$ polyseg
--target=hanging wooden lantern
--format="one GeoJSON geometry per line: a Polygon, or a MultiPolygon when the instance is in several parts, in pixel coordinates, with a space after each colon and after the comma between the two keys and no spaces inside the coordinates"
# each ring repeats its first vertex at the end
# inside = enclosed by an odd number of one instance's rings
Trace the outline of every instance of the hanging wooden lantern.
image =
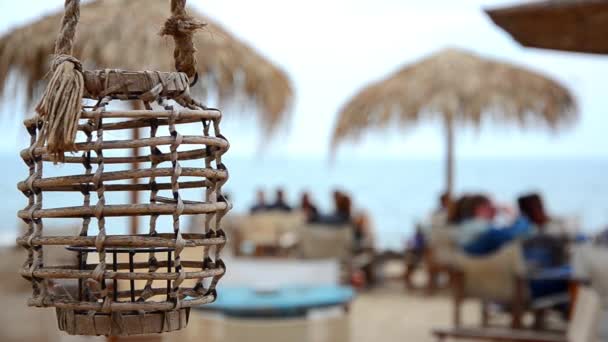
{"type": "MultiPolygon", "coordinates": [[[[64,52],[71,52],[71,42],[78,17],[78,1],[68,0],[58,47],[73,26],[68,50],[59,50],[55,62],[55,73],[42,102],[51,103],[47,108],[60,108],[54,112],[38,109],[38,115],[24,122],[32,143],[20,154],[29,168],[29,176],[17,186],[28,197],[28,205],[17,214],[29,225],[28,232],[16,242],[27,249],[28,257],[20,272],[33,285],[33,296],[27,304],[38,307],[56,307],[59,328],[70,334],[85,335],[128,335],[158,333],[178,330],[186,326],[190,307],[214,301],[217,296],[215,286],[226,270],[219,253],[227,241],[219,223],[231,206],[222,195],[222,186],[229,177],[221,158],[230,146],[220,132],[221,112],[207,108],[190,97],[188,73],[172,72],[80,71],[78,61],[64,52]],[[149,233],[140,235],[107,235],[106,218],[149,216],[149,233]],[[50,236],[44,234],[43,224],[48,220],[80,218],[82,225],[78,236],[50,236]],[[48,246],[65,246],[65,253],[74,255],[74,264],[49,265],[43,254],[48,246]],[[137,191],[149,193],[149,203],[141,204],[113,203],[107,194],[137,191]],[[204,234],[182,234],[181,229],[184,215],[206,215],[204,234]],[[50,192],[82,197],[82,206],[56,207],[44,201],[44,195],[50,192]],[[44,174],[45,165],[58,161],[82,167],[81,173],[50,177],[44,174]],[[108,105],[118,101],[140,101],[143,110],[110,110],[108,105]],[[58,83],[70,78],[72,93],[56,96],[61,91],[49,89],[57,76],[58,83]],[[205,189],[204,201],[184,198],[182,189],[205,189]],[[121,131],[139,129],[148,135],[137,139],[118,139],[121,131]],[[126,157],[114,151],[147,148],[145,155],[126,157]],[[74,140],[51,144],[65,138],[53,134],[74,129],[74,140]],[[200,126],[195,135],[183,135],[180,131],[185,127],[200,126]],[[162,215],[173,219],[169,227],[163,227],[156,223],[162,215]],[[81,106],[82,97],[95,101],[92,106],[81,106]],[[78,106],[61,102],[72,97],[77,97],[78,106]],[[64,113],[75,107],[79,109],[76,115],[64,113]],[[131,169],[130,164],[138,162],[144,167],[131,169]],[[180,166],[186,161],[193,167],[180,166]],[[65,123],[65,129],[56,129],[65,123]]],[[[191,19],[182,11],[186,1],[172,1],[173,15],[165,25],[191,19]]],[[[175,31],[176,40],[183,39],[183,31],[175,31]]],[[[65,82],[58,89],[66,89],[65,82]]]]}

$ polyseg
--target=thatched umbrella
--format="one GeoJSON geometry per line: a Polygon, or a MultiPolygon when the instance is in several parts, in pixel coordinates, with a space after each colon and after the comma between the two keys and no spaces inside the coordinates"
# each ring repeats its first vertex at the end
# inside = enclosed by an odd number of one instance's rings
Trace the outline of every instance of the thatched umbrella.
{"type": "MultiPolygon", "coordinates": [[[[169,0],[96,0],[82,6],[73,55],[83,62],[86,69],[115,68],[130,70],[174,70],[173,39],[160,37],[161,27],[170,14],[169,0]]],[[[293,96],[290,81],[285,73],[246,44],[237,39],[212,20],[189,9],[189,13],[207,25],[204,31],[195,35],[194,42],[197,52],[199,82],[194,89],[205,91],[215,89],[221,102],[240,99],[251,105],[250,109],[256,109],[260,123],[265,132],[269,133],[279,125],[288,109],[293,96]]],[[[63,12],[43,18],[32,24],[13,30],[0,39],[0,95],[11,89],[17,88],[18,84],[8,84],[9,80],[14,80],[18,83],[25,81],[28,105],[39,99],[49,68],[50,56],[54,51],[54,45],[63,12]],[[8,76],[14,71],[21,77],[13,78],[8,76]]],[[[138,224],[135,216],[131,223],[131,232],[135,234],[138,224]]],[[[137,192],[131,195],[131,202],[137,202],[137,192]]],[[[138,138],[138,132],[134,131],[134,138],[138,138]]]]}
{"type": "MultiPolygon", "coordinates": [[[[87,69],[102,68],[117,68],[131,70],[174,70],[172,38],[160,38],[159,33],[164,22],[170,14],[168,0],[98,0],[83,5],[74,48],[74,55],[82,61],[87,69]]],[[[216,89],[222,101],[238,98],[247,98],[260,116],[260,122],[265,130],[270,131],[280,123],[290,104],[292,97],[292,87],[286,74],[250,47],[236,38],[211,19],[190,9],[191,14],[207,24],[206,28],[195,36],[198,64],[197,69],[201,80],[196,87],[216,89]],[[233,97],[239,93],[247,95],[233,97]]],[[[0,39],[0,94],[11,87],[6,82],[11,71],[16,70],[26,82],[29,102],[37,101],[39,91],[43,89],[43,82],[48,71],[49,56],[53,53],[54,43],[62,16],[60,12],[26,26],[13,30],[0,39]]]]}
{"type": "Polygon", "coordinates": [[[557,83],[537,73],[500,62],[484,59],[473,54],[458,50],[448,49],[402,69],[385,79],[364,88],[341,109],[330,145],[334,151],[338,144],[349,138],[358,138],[364,131],[387,127],[395,123],[406,126],[416,122],[423,118],[439,118],[445,127],[447,156],[446,169],[446,191],[451,194],[453,187],[454,125],[458,123],[470,123],[478,126],[483,119],[491,118],[503,121],[514,121],[522,125],[533,123],[541,123],[553,128],[575,117],[576,113],[574,100],[569,91],[557,83]]]}
{"type": "Polygon", "coordinates": [[[608,1],[602,0],[549,0],[508,7],[485,10],[495,24],[501,27],[523,46],[577,52],[604,54],[608,54],[608,5],[608,1]]]}

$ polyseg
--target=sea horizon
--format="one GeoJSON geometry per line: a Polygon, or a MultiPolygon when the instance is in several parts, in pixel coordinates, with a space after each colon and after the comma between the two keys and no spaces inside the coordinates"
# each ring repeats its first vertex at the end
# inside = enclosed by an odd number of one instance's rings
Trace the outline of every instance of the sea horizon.
{"type": "MultiPolygon", "coordinates": [[[[281,187],[285,189],[289,203],[296,207],[302,191],[308,191],[323,212],[332,211],[331,192],[335,189],[340,189],[352,194],[355,210],[367,212],[371,217],[376,235],[376,244],[379,249],[402,250],[418,222],[424,221],[437,205],[437,197],[443,191],[444,160],[432,158],[395,159],[382,157],[360,159],[343,157],[331,161],[327,158],[311,157],[251,157],[227,156],[224,161],[230,172],[230,179],[223,189],[230,194],[234,207],[233,214],[245,214],[253,203],[256,190],[265,189],[270,201],[276,188],[281,187]]],[[[583,232],[594,233],[604,228],[608,222],[608,185],[604,181],[604,170],[608,169],[608,158],[507,158],[464,158],[456,160],[455,193],[482,192],[494,197],[499,203],[515,206],[516,196],[530,192],[537,192],[543,195],[549,214],[570,220],[579,226],[583,232]]],[[[26,205],[26,198],[16,190],[16,183],[27,177],[27,169],[16,153],[0,153],[0,161],[6,168],[0,183],[0,190],[10,193],[8,197],[15,198],[0,209],[0,217],[7,225],[0,231],[0,243],[7,245],[14,242],[20,224],[15,213],[26,205]]],[[[54,175],[80,173],[79,167],[57,165],[44,170],[54,175]]],[[[45,200],[50,206],[79,205],[78,198],[69,203],[66,198],[49,194],[45,200]]],[[[108,228],[109,233],[125,233],[127,225],[125,220],[114,220],[108,228]]],[[[113,201],[126,202],[126,197],[114,196],[113,201]]],[[[47,222],[46,229],[54,229],[56,222],[47,222]]],[[[188,190],[187,195],[198,199],[198,194],[188,190]]],[[[139,230],[145,230],[143,221],[139,230]]],[[[69,225],[65,221],[58,226],[69,225]]]]}

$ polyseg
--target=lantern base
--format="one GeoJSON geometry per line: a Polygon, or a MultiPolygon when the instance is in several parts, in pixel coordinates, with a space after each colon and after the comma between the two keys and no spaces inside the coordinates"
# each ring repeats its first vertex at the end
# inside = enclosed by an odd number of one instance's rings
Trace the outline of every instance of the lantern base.
{"type": "Polygon", "coordinates": [[[155,334],[180,330],[186,327],[189,319],[189,314],[190,308],[183,308],[178,310],[163,312],[154,312],[142,314],[134,312],[95,313],[91,314],[85,311],[79,311],[56,308],[58,325],[59,329],[71,335],[78,335],[97,336],[101,335],[110,336],[127,336],[132,335],[155,334]]]}

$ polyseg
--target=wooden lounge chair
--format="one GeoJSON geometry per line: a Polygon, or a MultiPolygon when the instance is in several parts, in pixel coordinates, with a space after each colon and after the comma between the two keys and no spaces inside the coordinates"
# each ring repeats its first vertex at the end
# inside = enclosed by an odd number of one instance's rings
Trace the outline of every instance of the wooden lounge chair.
{"type": "Polygon", "coordinates": [[[233,217],[226,222],[231,225],[231,239],[233,239],[235,255],[242,256],[243,243],[249,243],[254,247],[253,256],[260,257],[284,257],[287,251],[285,247],[292,247],[281,245],[281,238],[287,234],[293,234],[298,235],[298,230],[304,225],[305,221],[304,214],[297,212],[268,211],[239,217],[233,217]]]}
{"type": "Polygon", "coordinates": [[[476,299],[481,301],[481,308],[482,326],[488,327],[490,323],[490,317],[489,304],[493,303],[500,304],[501,308],[507,309],[511,315],[511,328],[517,329],[522,328],[522,316],[528,311],[535,314],[535,328],[543,330],[543,322],[544,312],[559,305],[568,303],[570,298],[566,292],[534,299],[530,296],[528,284],[530,279],[557,279],[555,275],[535,272],[529,273],[524,260],[520,241],[505,246],[498,251],[490,255],[481,257],[472,257],[459,253],[454,256],[453,268],[451,276],[454,306],[454,326],[460,326],[460,307],[465,299],[476,299]]]}
{"type": "Polygon", "coordinates": [[[429,231],[427,245],[421,255],[417,256],[412,253],[408,255],[406,250],[406,270],[404,274],[404,278],[406,289],[410,290],[415,288],[412,282],[414,271],[418,268],[419,264],[423,264],[427,273],[426,293],[430,295],[434,294],[439,288],[439,281],[442,276],[449,277],[454,254],[456,253],[457,248],[452,235],[456,228],[448,227],[431,227],[429,231]]]}
{"type": "Polygon", "coordinates": [[[599,325],[598,323],[600,340],[604,341],[608,340],[608,272],[606,272],[606,265],[608,265],[608,249],[606,246],[598,245],[585,244],[576,246],[573,251],[572,261],[573,277],[576,281],[572,283],[572,290],[576,296],[577,289],[586,284],[592,287],[599,295],[602,300],[602,317],[599,325]]]}
{"type": "Polygon", "coordinates": [[[589,288],[580,288],[574,313],[566,334],[552,334],[527,330],[488,328],[473,328],[457,327],[449,329],[436,329],[432,331],[433,335],[441,342],[448,338],[457,339],[497,341],[528,342],[597,342],[597,326],[601,310],[601,306],[599,296],[595,291],[589,288]]]}
{"type": "Polygon", "coordinates": [[[451,275],[453,299],[453,324],[458,328],[461,324],[461,306],[465,299],[475,299],[481,301],[482,317],[482,326],[487,327],[489,323],[488,303],[500,303],[510,310],[512,321],[511,328],[521,328],[521,319],[524,309],[524,304],[527,293],[523,277],[525,273],[525,264],[519,243],[513,243],[502,248],[494,254],[482,257],[472,257],[459,253],[454,256],[453,267],[451,275]]]}

